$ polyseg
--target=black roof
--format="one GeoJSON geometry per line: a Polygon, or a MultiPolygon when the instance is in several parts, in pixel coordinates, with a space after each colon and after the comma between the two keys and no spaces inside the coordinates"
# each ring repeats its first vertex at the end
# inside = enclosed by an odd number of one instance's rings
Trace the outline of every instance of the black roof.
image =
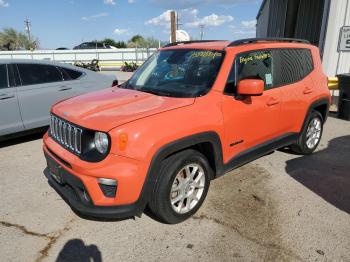
{"type": "MultiPolygon", "coordinates": [[[[274,38],[271,37],[267,38],[251,38],[236,40],[227,45],[227,47],[231,47],[238,46],[246,44],[262,42],[285,42],[310,44],[309,40],[290,38],[274,38]]],[[[170,43],[162,47],[169,47],[179,45],[183,45],[195,43],[201,43],[218,42],[227,41],[225,40],[195,40],[191,41],[187,41],[170,43]]]]}
{"type": "Polygon", "coordinates": [[[301,43],[310,44],[309,40],[290,38],[248,38],[246,39],[242,39],[231,42],[228,46],[229,47],[237,46],[245,44],[261,42],[290,42],[301,43]]]}

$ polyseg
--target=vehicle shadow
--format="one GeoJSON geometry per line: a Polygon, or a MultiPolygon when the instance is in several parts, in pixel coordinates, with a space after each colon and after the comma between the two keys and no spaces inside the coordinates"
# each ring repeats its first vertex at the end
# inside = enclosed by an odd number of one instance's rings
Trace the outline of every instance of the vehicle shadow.
{"type": "Polygon", "coordinates": [[[10,147],[11,146],[15,145],[32,141],[40,139],[43,137],[47,129],[48,128],[44,129],[43,129],[34,133],[28,134],[21,134],[21,136],[12,138],[10,137],[6,140],[0,141],[0,148],[10,147]]]}
{"type": "Polygon", "coordinates": [[[327,148],[308,156],[305,156],[287,161],[286,166],[286,172],[293,178],[308,188],[328,202],[338,208],[350,214],[350,135],[332,139],[329,143],[327,148]]]}
{"type": "Polygon", "coordinates": [[[72,239],[67,242],[66,243],[63,248],[59,253],[57,257],[56,262],[68,262],[72,261],[79,262],[101,262],[102,258],[101,253],[99,249],[96,245],[85,245],[83,241],[80,239],[72,239]]]}

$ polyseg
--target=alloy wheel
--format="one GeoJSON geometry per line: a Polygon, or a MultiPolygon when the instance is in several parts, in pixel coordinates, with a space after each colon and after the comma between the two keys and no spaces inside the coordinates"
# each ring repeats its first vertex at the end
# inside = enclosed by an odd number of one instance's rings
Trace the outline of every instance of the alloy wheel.
{"type": "Polygon", "coordinates": [[[306,144],[309,149],[314,149],[312,148],[316,147],[320,140],[321,136],[322,127],[322,123],[320,119],[316,117],[317,118],[311,119],[313,120],[309,123],[308,128],[306,134],[306,144]]]}
{"type": "Polygon", "coordinates": [[[176,213],[183,214],[190,212],[199,202],[203,194],[206,181],[205,174],[203,168],[199,164],[193,163],[187,165],[180,170],[176,176],[173,182],[170,193],[170,199],[171,205],[173,209],[176,213]]]}

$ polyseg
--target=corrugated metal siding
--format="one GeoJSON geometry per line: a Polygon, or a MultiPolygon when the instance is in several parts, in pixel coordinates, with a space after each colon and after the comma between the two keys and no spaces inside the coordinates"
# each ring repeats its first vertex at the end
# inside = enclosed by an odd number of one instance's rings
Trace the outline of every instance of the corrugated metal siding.
{"type": "Polygon", "coordinates": [[[337,52],[340,29],[343,26],[350,26],[350,0],[332,0],[331,3],[329,16],[326,36],[325,43],[323,59],[323,66],[325,71],[328,76],[334,76],[338,74],[345,73],[350,73],[350,52],[340,52],[342,53],[337,52]]]}
{"type": "Polygon", "coordinates": [[[259,14],[258,13],[257,21],[256,36],[262,38],[267,36],[269,19],[270,11],[269,13],[270,7],[270,0],[269,0],[264,1],[264,2],[259,14]]]}
{"type": "Polygon", "coordinates": [[[286,16],[287,6],[288,0],[271,0],[270,5],[270,14],[273,14],[272,16],[270,15],[270,17],[268,27],[268,31],[267,36],[270,37],[284,37],[284,35],[286,16]]]}
{"type": "Polygon", "coordinates": [[[301,1],[300,3],[299,10],[297,18],[294,38],[307,39],[313,44],[318,45],[319,41],[320,34],[323,15],[324,4],[324,0],[310,0],[306,1],[301,1]]]}

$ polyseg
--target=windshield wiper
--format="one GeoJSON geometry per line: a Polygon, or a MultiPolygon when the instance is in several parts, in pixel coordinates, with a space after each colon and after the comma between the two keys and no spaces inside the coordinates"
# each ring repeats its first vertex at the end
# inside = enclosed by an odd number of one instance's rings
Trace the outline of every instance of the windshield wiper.
{"type": "Polygon", "coordinates": [[[135,88],[131,85],[130,84],[129,80],[127,81],[117,87],[124,89],[129,89],[134,90],[135,88]]]}
{"type": "Polygon", "coordinates": [[[141,89],[137,91],[139,91],[148,93],[153,94],[159,96],[173,97],[171,96],[174,96],[170,93],[159,90],[151,89],[141,89]]]}

